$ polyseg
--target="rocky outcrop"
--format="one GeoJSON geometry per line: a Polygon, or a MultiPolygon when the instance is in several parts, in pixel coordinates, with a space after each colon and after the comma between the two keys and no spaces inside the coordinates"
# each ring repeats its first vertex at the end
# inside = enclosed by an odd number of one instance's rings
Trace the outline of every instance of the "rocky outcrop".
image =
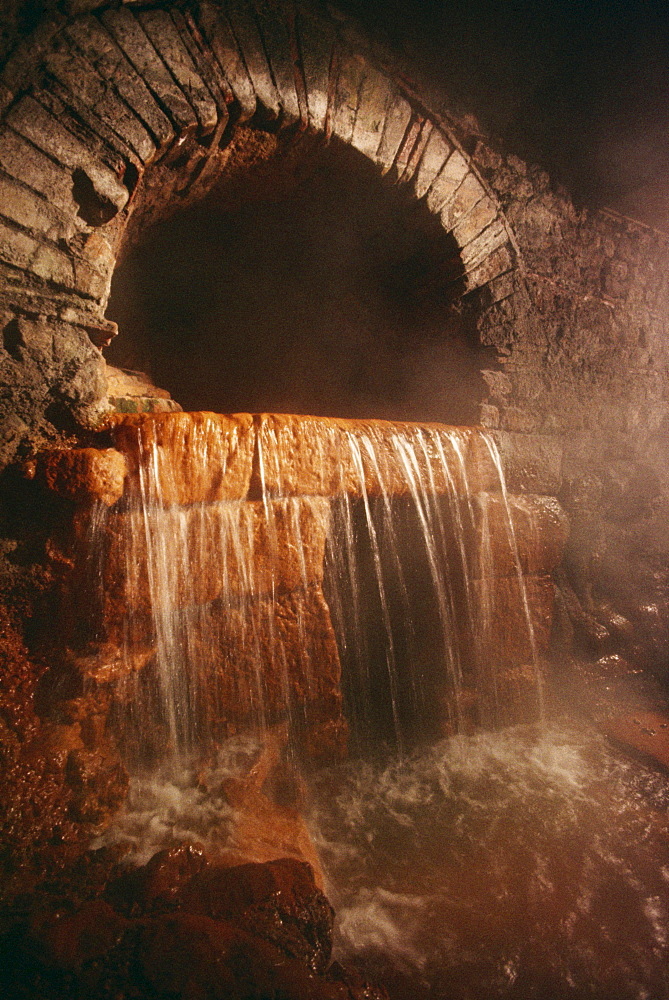
{"type": "Polygon", "coordinates": [[[108,870],[101,886],[82,877],[71,879],[65,900],[53,886],[25,901],[23,916],[14,916],[0,938],[0,980],[5,994],[33,1000],[43,996],[94,995],[102,999],[141,995],[148,1000],[163,998],[239,998],[280,996],[288,1000],[386,1000],[385,992],[331,961],[333,912],[307,864],[287,858],[260,864],[225,867],[210,862],[197,845],[185,844],[154,856],[144,868],[123,872],[108,870]]]}

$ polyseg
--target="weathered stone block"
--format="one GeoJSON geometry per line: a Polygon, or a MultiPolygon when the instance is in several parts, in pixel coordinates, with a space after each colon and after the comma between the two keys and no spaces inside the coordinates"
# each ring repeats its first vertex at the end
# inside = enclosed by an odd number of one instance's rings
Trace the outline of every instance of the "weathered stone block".
{"type": "Polygon", "coordinates": [[[440,212],[444,206],[453,196],[469,170],[469,164],[460,151],[456,149],[451,154],[443,168],[431,185],[427,195],[427,203],[429,210],[435,214],[440,212]]]}
{"type": "Polygon", "coordinates": [[[268,721],[282,717],[291,712],[312,723],[341,719],[341,670],[337,646],[328,607],[320,587],[314,587],[306,591],[296,591],[280,596],[275,601],[264,599],[248,603],[242,608],[222,609],[215,643],[201,652],[204,671],[212,680],[211,693],[215,701],[211,710],[227,719],[257,717],[259,713],[268,721]]]}
{"type": "Polygon", "coordinates": [[[290,36],[285,19],[279,14],[273,4],[260,0],[255,0],[254,6],[265,48],[271,66],[273,78],[277,89],[284,118],[288,122],[297,121],[300,117],[300,108],[297,94],[290,36]]]}
{"type": "MultiPolygon", "coordinates": [[[[461,249],[461,256],[466,268],[470,271],[478,266],[497,249],[502,247],[508,240],[508,234],[502,220],[497,219],[466,245],[461,249]]],[[[503,261],[500,254],[500,261],[503,261]]]]}
{"type": "Polygon", "coordinates": [[[511,492],[525,492],[552,495],[559,493],[562,481],[562,463],[563,445],[561,440],[554,436],[533,434],[522,434],[504,431],[496,431],[493,435],[498,445],[502,457],[508,488],[511,492]]]}
{"type": "Polygon", "coordinates": [[[317,18],[305,10],[299,10],[296,21],[297,33],[300,39],[303,58],[303,72],[307,98],[309,120],[312,127],[319,131],[325,130],[327,118],[330,82],[329,77],[333,51],[335,43],[335,33],[332,24],[325,19],[317,18]]]}
{"type": "Polygon", "coordinates": [[[127,466],[125,457],[114,449],[79,448],[75,449],[57,449],[40,452],[28,466],[33,476],[47,488],[62,497],[86,505],[98,500],[108,506],[112,505],[123,495],[127,466]]]}
{"type": "Polygon", "coordinates": [[[123,208],[127,202],[129,195],[128,190],[110,169],[93,156],[85,144],[81,142],[54,117],[31,97],[26,95],[7,113],[6,120],[14,129],[45,152],[60,164],[73,170],[78,168],[84,171],[100,198],[112,205],[117,211],[123,208]]]}
{"type": "Polygon", "coordinates": [[[441,219],[443,227],[448,230],[452,229],[461,218],[472,210],[477,203],[484,197],[485,191],[481,183],[473,173],[469,172],[464,178],[453,195],[446,203],[441,211],[441,219]]]}
{"type": "Polygon", "coordinates": [[[116,446],[128,459],[131,489],[138,493],[142,481],[151,503],[182,505],[244,498],[248,492],[251,476],[254,442],[253,417],[248,414],[227,415],[197,413],[160,413],[119,416],[112,419],[111,431],[116,446]]]}
{"type": "Polygon", "coordinates": [[[14,229],[0,221],[0,258],[15,267],[31,272],[41,278],[70,288],[75,285],[72,262],[68,256],[56,248],[43,245],[24,232],[14,229]]]}
{"type": "Polygon", "coordinates": [[[206,604],[220,598],[228,602],[307,587],[322,583],[325,546],[330,520],[329,502],[322,498],[293,498],[282,500],[197,505],[186,508],[154,508],[148,511],[111,513],[105,521],[99,543],[102,562],[103,616],[108,625],[128,611],[157,612],[206,604]]]}
{"type": "Polygon", "coordinates": [[[89,16],[75,20],[68,28],[68,34],[101,76],[115,85],[121,96],[135,112],[161,147],[174,137],[174,131],[167,117],[160,108],[143,80],[125,57],[110,35],[95,17],[89,16]]]}
{"type": "Polygon", "coordinates": [[[413,178],[427,146],[432,132],[433,127],[430,121],[425,119],[420,126],[419,131],[409,155],[405,166],[399,178],[402,183],[408,183],[413,178]]]}
{"type": "Polygon", "coordinates": [[[156,147],[149,134],[140,121],[123,101],[118,98],[107,81],[103,80],[86,60],[78,56],[73,46],[63,46],[60,50],[50,53],[45,62],[48,71],[67,88],[74,97],[79,101],[105,125],[122,138],[135,152],[142,162],[150,160],[156,151],[156,147]]]}
{"type": "Polygon", "coordinates": [[[507,507],[501,493],[481,493],[474,495],[462,511],[462,523],[465,529],[465,549],[469,554],[469,571],[474,578],[515,576],[519,566],[523,574],[541,576],[549,574],[560,564],[569,534],[568,520],[555,497],[527,495],[523,496],[509,495],[507,507]]]}
{"type": "Polygon", "coordinates": [[[498,669],[532,663],[535,655],[542,655],[547,651],[550,638],[554,599],[554,584],[549,576],[529,576],[523,578],[522,585],[517,577],[473,580],[470,584],[469,595],[475,632],[473,638],[473,648],[468,645],[462,651],[463,662],[471,662],[472,652],[480,665],[492,665],[498,669]]]}
{"type": "MultiPolygon", "coordinates": [[[[491,305],[512,295],[515,291],[514,275],[510,273],[514,265],[514,259],[509,247],[502,244],[466,275],[467,289],[474,289],[490,283],[489,290],[488,301],[491,305]],[[499,278],[499,282],[495,282],[494,278],[499,278]]],[[[496,238],[506,241],[507,236],[506,232],[500,231],[496,238]]]]}
{"type": "Polygon", "coordinates": [[[387,173],[393,165],[396,157],[412,118],[412,109],[408,102],[399,94],[395,93],[386,114],[381,141],[376,156],[376,162],[382,169],[382,173],[387,173]]]}
{"type": "Polygon", "coordinates": [[[365,63],[361,56],[345,53],[339,60],[338,72],[335,91],[330,112],[330,125],[332,133],[346,143],[351,143],[353,136],[358,107],[359,93],[365,71],[365,63]]]}
{"type": "Polygon", "coordinates": [[[351,144],[370,159],[375,160],[379,147],[388,108],[392,95],[392,86],[387,77],[367,65],[360,89],[360,97],[351,144]]]}
{"type": "Polygon", "coordinates": [[[461,248],[471,243],[480,233],[494,221],[497,216],[497,207],[489,197],[484,196],[465,217],[460,220],[453,228],[452,233],[461,248]]]}
{"type": "Polygon", "coordinates": [[[419,142],[423,131],[426,125],[425,119],[414,111],[412,117],[397,151],[393,165],[395,174],[398,181],[403,179],[414,150],[419,142]]]}
{"type": "Polygon", "coordinates": [[[63,215],[37,194],[10,179],[0,175],[0,203],[2,214],[7,218],[41,237],[57,242],[59,239],[66,240],[72,236],[74,231],[73,219],[63,215]]]}
{"type": "Polygon", "coordinates": [[[280,114],[281,104],[267,60],[261,38],[250,8],[242,4],[230,4],[226,10],[233,32],[243,56],[257,99],[271,117],[276,118],[280,114]]]}
{"type": "Polygon", "coordinates": [[[194,21],[190,12],[183,12],[177,8],[171,8],[170,15],[180,39],[196,68],[198,75],[217,106],[218,116],[217,129],[221,132],[228,120],[228,106],[232,100],[233,96],[229,86],[211,53],[194,21]]]}
{"type": "Polygon", "coordinates": [[[421,478],[430,491],[465,494],[495,487],[499,480],[491,453],[479,431],[467,428],[445,428],[435,424],[405,424],[371,420],[364,421],[331,419],[275,414],[265,414],[258,418],[258,466],[254,476],[254,488],[267,491],[270,495],[313,495],[336,496],[345,493],[359,497],[365,489],[369,495],[379,495],[384,491],[392,495],[407,495],[421,478]]]}
{"type": "Polygon", "coordinates": [[[0,132],[0,165],[6,174],[27,184],[34,190],[50,199],[51,203],[71,217],[75,216],[77,207],[72,196],[72,176],[71,172],[57,165],[36,147],[9,129],[3,128],[0,132]]]}

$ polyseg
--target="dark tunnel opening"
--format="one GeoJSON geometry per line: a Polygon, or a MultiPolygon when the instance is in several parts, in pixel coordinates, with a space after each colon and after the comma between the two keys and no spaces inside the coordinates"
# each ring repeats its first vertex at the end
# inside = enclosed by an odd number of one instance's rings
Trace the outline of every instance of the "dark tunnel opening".
{"type": "Polygon", "coordinates": [[[410,190],[380,176],[372,163],[349,146],[305,137],[288,154],[275,148],[259,167],[225,174],[204,200],[146,229],[131,244],[115,271],[108,316],[119,324],[120,334],[106,354],[110,365],[146,372],[187,410],[299,412],[330,416],[439,421],[454,424],[476,424],[485,388],[480,372],[495,362],[477,342],[475,307],[462,295],[462,266],[455,241],[410,190]]]}

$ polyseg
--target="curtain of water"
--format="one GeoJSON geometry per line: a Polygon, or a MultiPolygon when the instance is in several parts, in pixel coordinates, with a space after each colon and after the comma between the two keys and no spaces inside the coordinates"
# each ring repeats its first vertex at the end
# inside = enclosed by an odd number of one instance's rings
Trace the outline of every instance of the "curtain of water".
{"type": "MultiPolygon", "coordinates": [[[[491,659],[498,613],[495,553],[479,472],[465,448],[473,433],[438,427],[390,425],[390,431],[357,424],[339,436],[339,469],[332,473],[334,430],[325,425],[309,459],[316,482],[329,483],[329,496],[284,495],[295,488],[281,470],[291,458],[278,434],[256,434],[256,460],[260,485],[258,498],[178,505],[164,491],[165,461],[155,444],[141,454],[136,488],[121,505],[96,515],[91,526],[91,550],[101,553],[100,600],[109,635],[121,645],[127,666],[118,700],[125,705],[124,718],[140,749],[148,733],[161,733],[162,749],[181,756],[243,725],[263,728],[284,717],[303,725],[313,706],[327,701],[322,678],[328,672],[339,684],[337,654],[330,623],[332,614],[345,676],[351,722],[360,730],[370,725],[381,701],[386,703],[394,741],[401,748],[409,729],[419,730],[423,721],[437,720],[441,731],[460,731],[467,705],[480,691],[479,720],[490,726],[497,721],[496,688],[499,665],[491,659]],[[326,543],[326,606],[321,590],[326,543]]],[[[493,441],[481,433],[484,457],[496,470],[495,496],[504,503],[504,521],[536,670],[536,646],[501,463],[493,441]]]]}

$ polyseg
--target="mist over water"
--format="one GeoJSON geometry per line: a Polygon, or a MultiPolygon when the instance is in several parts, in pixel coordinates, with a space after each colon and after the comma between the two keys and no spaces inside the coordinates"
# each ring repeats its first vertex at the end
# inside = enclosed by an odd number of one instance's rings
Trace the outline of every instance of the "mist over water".
{"type": "Polygon", "coordinates": [[[338,913],[336,953],[340,960],[357,963],[388,986],[392,997],[542,997],[661,998],[669,996],[668,937],[669,901],[668,782],[663,776],[614,755],[598,735],[568,723],[565,727],[507,729],[502,732],[452,737],[403,760],[352,762],[317,777],[312,790],[311,825],[328,881],[328,892],[338,913]]]}

